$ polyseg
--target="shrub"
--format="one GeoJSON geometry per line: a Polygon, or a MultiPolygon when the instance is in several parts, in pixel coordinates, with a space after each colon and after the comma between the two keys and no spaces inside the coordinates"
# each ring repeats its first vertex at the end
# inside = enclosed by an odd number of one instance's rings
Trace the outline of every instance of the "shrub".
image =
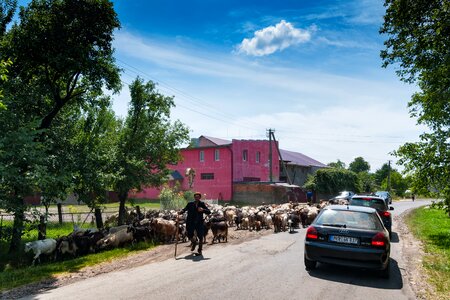
{"type": "Polygon", "coordinates": [[[176,190],[166,186],[162,190],[159,196],[161,209],[164,210],[176,210],[181,209],[185,207],[187,202],[185,198],[185,196],[183,192],[179,192],[176,190]]]}

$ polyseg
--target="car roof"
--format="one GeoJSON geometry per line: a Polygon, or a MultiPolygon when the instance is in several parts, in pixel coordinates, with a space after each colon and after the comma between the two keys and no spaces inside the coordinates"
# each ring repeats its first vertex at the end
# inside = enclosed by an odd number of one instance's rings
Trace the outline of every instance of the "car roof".
{"type": "Polygon", "coordinates": [[[348,205],[327,205],[329,206],[325,206],[324,209],[332,210],[347,211],[352,211],[370,213],[376,213],[376,209],[369,207],[362,206],[348,205]]]}
{"type": "Polygon", "coordinates": [[[355,195],[351,198],[354,199],[368,199],[366,200],[373,199],[378,199],[382,201],[384,201],[384,199],[378,196],[372,195],[355,195]]]}

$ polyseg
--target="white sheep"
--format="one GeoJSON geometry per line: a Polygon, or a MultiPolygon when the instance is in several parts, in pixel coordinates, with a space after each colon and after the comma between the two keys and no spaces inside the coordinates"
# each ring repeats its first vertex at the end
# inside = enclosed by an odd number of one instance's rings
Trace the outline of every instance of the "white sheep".
{"type": "Polygon", "coordinates": [[[51,254],[55,251],[56,247],[56,240],[49,238],[48,239],[32,241],[33,242],[27,242],[25,245],[25,252],[29,252],[31,250],[33,251],[34,255],[33,261],[32,262],[33,267],[37,258],[38,259],[40,263],[40,258],[39,258],[41,254],[51,254]]]}

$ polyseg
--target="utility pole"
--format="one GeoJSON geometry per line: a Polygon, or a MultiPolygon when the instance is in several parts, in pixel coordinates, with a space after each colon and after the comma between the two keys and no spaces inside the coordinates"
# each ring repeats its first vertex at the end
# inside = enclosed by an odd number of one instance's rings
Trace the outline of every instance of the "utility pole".
{"type": "Polygon", "coordinates": [[[288,184],[292,185],[292,182],[289,175],[288,171],[286,167],[286,165],[282,157],[281,151],[280,151],[278,143],[276,143],[276,139],[274,133],[274,131],[272,131],[272,137],[276,147],[277,152],[279,156],[279,159],[281,163],[281,165],[286,176],[288,184]]]}
{"type": "Polygon", "coordinates": [[[272,162],[272,137],[273,131],[272,129],[268,129],[268,134],[267,132],[269,139],[269,182],[273,182],[272,162]]]}
{"type": "Polygon", "coordinates": [[[391,184],[391,160],[388,160],[388,171],[387,186],[387,191],[390,192],[391,184]]]}

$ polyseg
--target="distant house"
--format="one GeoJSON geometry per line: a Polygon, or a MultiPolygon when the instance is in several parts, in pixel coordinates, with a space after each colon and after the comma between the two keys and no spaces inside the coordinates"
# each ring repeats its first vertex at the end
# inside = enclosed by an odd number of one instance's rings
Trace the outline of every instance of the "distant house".
{"type": "MultiPolygon", "coordinates": [[[[174,186],[177,181],[183,191],[190,189],[188,179],[186,175],[186,169],[195,169],[195,176],[191,190],[201,192],[207,199],[230,200],[235,198],[236,194],[246,190],[254,190],[254,197],[259,197],[264,186],[274,185],[283,181],[286,182],[287,176],[284,172],[280,173],[281,163],[277,149],[277,142],[273,140],[271,145],[268,140],[239,140],[235,139],[231,141],[207,136],[201,136],[192,140],[190,146],[181,150],[182,161],[175,165],[168,166],[172,171],[168,186],[174,186]],[[241,184],[247,184],[244,188],[241,184]]],[[[306,179],[307,174],[314,172],[317,168],[325,167],[325,165],[302,154],[290,151],[280,150],[282,159],[287,163],[287,173],[291,180],[292,184],[303,183],[306,179]]],[[[130,197],[156,199],[160,192],[160,188],[145,188],[139,193],[130,193],[130,197]]]]}
{"type": "Polygon", "coordinates": [[[282,159],[285,163],[287,175],[283,168],[281,169],[280,180],[287,182],[288,175],[292,184],[300,186],[303,186],[306,181],[309,174],[312,174],[316,171],[321,168],[327,168],[326,165],[307,156],[301,153],[280,149],[282,159]]]}

